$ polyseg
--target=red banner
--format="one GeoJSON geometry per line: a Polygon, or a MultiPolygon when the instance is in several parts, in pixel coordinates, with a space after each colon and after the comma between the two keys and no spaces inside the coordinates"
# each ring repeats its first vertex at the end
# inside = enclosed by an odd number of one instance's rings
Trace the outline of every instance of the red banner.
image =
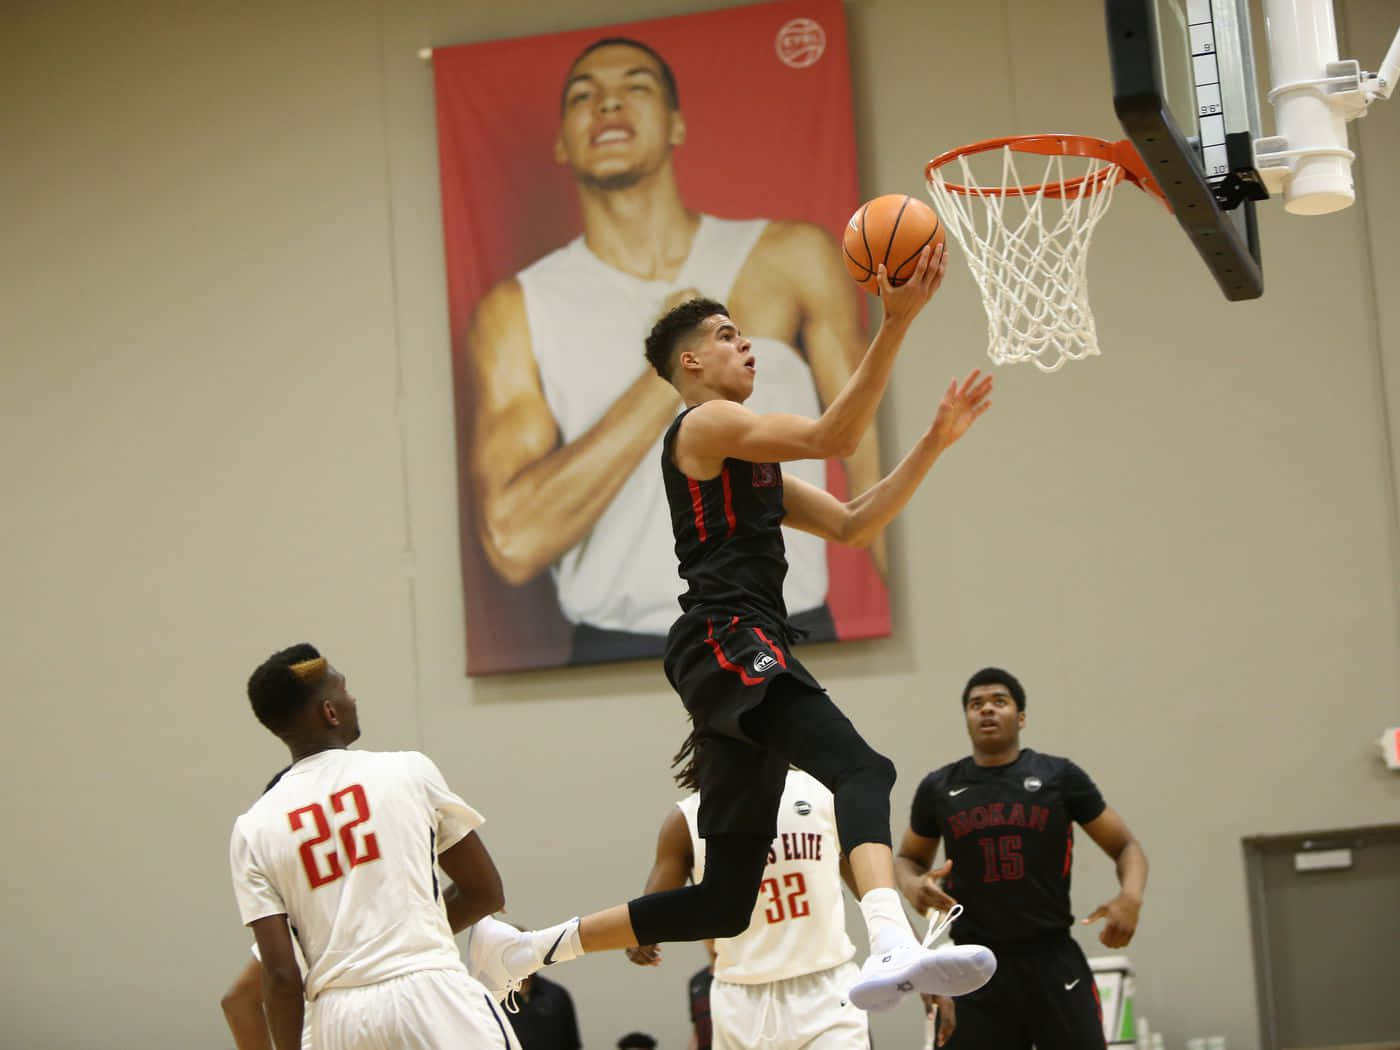
{"type": "MultiPolygon", "coordinates": [[[[469,674],[659,655],[681,589],[659,466],[660,436],[680,406],[642,358],[642,339],[664,309],[698,293],[720,300],[753,343],[760,371],[750,408],[816,415],[838,390],[865,347],[860,296],[841,265],[837,237],[859,201],[845,23],[841,0],[777,3],[573,32],[439,49],[433,52],[457,416],[460,524],[469,674]]],[[[788,611],[812,641],[867,637],[889,633],[887,593],[870,553],[836,548],[788,529],[788,611]]],[[[845,463],[784,465],[841,495],[877,480],[879,458],[873,436],[845,463]]]]}

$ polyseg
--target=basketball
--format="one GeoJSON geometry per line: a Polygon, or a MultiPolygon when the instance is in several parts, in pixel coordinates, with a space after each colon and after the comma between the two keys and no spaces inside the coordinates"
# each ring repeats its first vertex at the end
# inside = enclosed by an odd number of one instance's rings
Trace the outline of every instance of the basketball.
{"type": "Polygon", "coordinates": [[[899,286],[914,274],[920,252],[926,246],[935,247],[944,243],[945,231],[933,208],[917,199],[904,194],[889,194],[872,199],[861,206],[848,220],[843,237],[843,256],[847,270],[858,284],[869,293],[878,294],[878,268],[883,262],[891,285],[899,286]]]}

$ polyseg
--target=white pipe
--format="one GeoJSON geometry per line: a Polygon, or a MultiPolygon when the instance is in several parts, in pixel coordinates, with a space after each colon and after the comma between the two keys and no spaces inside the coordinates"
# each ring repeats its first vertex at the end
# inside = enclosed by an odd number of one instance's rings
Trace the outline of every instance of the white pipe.
{"type": "Polygon", "coordinates": [[[1313,82],[1326,78],[1326,65],[1339,59],[1332,0],[1263,0],[1270,57],[1271,97],[1275,112],[1276,133],[1286,139],[1290,153],[1296,153],[1295,165],[1284,189],[1285,209],[1293,214],[1327,214],[1350,206],[1355,200],[1345,116],[1340,107],[1331,103],[1324,88],[1313,82]]]}

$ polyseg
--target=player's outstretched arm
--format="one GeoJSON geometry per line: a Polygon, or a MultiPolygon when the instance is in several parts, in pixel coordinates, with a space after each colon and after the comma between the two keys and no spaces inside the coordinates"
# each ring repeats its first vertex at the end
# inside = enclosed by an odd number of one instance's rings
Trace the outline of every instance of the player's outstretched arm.
{"type": "Polygon", "coordinates": [[[285,913],[260,918],[249,924],[257,942],[263,973],[263,1003],[275,1050],[299,1050],[304,1018],[304,985],[293,947],[292,938],[285,913]]]}
{"type": "Polygon", "coordinates": [[[444,891],[444,900],[449,924],[454,935],[483,918],[503,909],[505,901],[501,877],[478,832],[473,831],[438,855],[438,862],[444,873],[452,880],[453,886],[444,891]]]}
{"type": "MultiPolygon", "coordinates": [[[[828,230],[811,223],[777,220],[769,223],[746,265],[763,264],[766,274],[782,276],[799,311],[799,337],[823,410],[837,398],[866,351],[868,343],[861,317],[860,303],[864,296],[844,267],[841,246],[828,230]]],[[[868,427],[853,454],[844,460],[850,492],[861,492],[873,486],[882,476],[878,427],[868,427]]],[[[870,551],[882,577],[887,569],[883,537],[872,542],[870,551]]]]}
{"type": "MultiPolygon", "coordinates": [[[[673,806],[665,819],[658,835],[654,861],[643,891],[645,895],[680,888],[688,883],[694,862],[691,840],[686,820],[679,808],[673,806]]],[[[661,958],[660,945],[646,945],[625,949],[628,959],[639,966],[659,965],[661,958]]]]}
{"type": "Polygon", "coordinates": [[[854,500],[842,503],[820,489],[795,478],[784,479],[785,524],[831,541],[857,547],[867,546],[904,507],[941,453],[959,439],[990,405],[991,376],[982,378],[976,369],[960,385],[955,379],[943,397],[935,419],[926,433],[890,474],[854,500]]]}
{"type": "Polygon", "coordinates": [[[226,1022],[234,1040],[236,1050],[272,1050],[271,1039],[263,1009],[262,982],[262,966],[257,959],[250,958],[221,1000],[221,1006],[226,1022]]]}
{"type": "Polygon", "coordinates": [[[690,476],[703,479],[717,474],[724,459],[731,457],[756,462],[784,462],[802,459],[848,458],[854,454],[869,427],[889,379],[895,356],[913,319],[933,295],[944,273],[943,246],[931,252],[925,248],[910,279],[897,288],[889,284],[883,265],[878,272],[885,315],[876,336],[844,386],[816,420],[782,413],[756,414],[735,403],[721,399],[705,402],[692,412],[681,429],[676,448],[676,464],[690,476]]]}
{"type": "Polygon", "coordinates": [[[1120,815],[1109,806],[1096,818],[1083,825],[1085,831],[1115,863],[1120,886],[1120,893],[1099,907],[1082,921],[1086,925],[1102,919],[1107,920],[1099,939],[1108,948],[1120,948],[1128,945],[1135,933],[1148,875],[1148,864],[1145,852],[1120,815]]]}

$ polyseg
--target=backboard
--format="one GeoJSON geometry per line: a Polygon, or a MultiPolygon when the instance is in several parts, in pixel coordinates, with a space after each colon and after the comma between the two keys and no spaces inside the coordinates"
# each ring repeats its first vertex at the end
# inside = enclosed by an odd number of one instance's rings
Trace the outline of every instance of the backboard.
{"type": "Polygon", "coordinates": [[[1126,133],[1146,163],[1173,212],[1229,300],[1260,297],[1263,289],[1255,201],[1268,196],[1255,167],[1254,140],[1261,136],[1248,0],[1106,0],[1106,16],[1115,108],[1126,133]]]}

